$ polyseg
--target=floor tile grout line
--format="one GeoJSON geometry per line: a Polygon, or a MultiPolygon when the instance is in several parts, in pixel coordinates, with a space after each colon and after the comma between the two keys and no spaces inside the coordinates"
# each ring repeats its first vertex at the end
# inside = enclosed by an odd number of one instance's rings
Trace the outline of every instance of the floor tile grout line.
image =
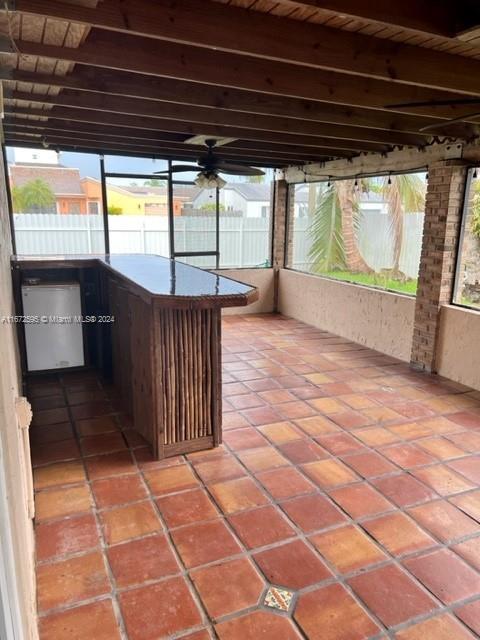
{"type": "MultiPolygon", "coordinates": [[[[448,500],[448,496],[440,496],[439,499],[442,499],[446,501],[448,500]]],[[[250,472],[247,469],[248,476],[253,477],[254,477],[254,474],[250,472]]],[[[339,458],[339,456],[335,456],[333,455],[330,457],[339,458]]],[[[369,449],[375,451],[375,449],[371,449],[369,446],[369,449]]],[[[455,494],[455,496],[457,495],[459,494],[455,494]]],[[[310,439],[314,440],[311,438],[310,438],[310,439]]],[[[256,428],[258,427],[253,427],[256,428]]],[[[445,461],[440,461],[443,462],[445,461]]],[[[346,429],[345,431],[347,431],[346,429]]],[[[234,455],[236,455],[235,453],[234,455]]],[[[263,489],[262,491],[264,491],[263,489]]],[[[131,448],[130,449],[131,451],[131,448]]],[[[472,490],[473,492],[473,489],[472,490]]]]}
{"type": "MultiPolygon", "coordinates": [[[[110,584],[112,605],[115,617],[118,623],[119,630],[122,640],[128,640],[125,621],[121,609],[117,594],[116,585],[108,556],[106,552],[107,545],[98,511],[94,493],[92,487],[91,481],[88,474],[88,470],[82,455],[81,459],[90,496],[91,503],[91,507],[96,523],[103,562],[108,578],[110,584]]],[[[80,436],[71,409],[70,404],[67,409],[69,413],[70,419],[75,436],[81,451],[80,436]]],[[[98,381],[100,389],[102,388],[100,381],[98,381]]],[[[63,388],[67,396],[65,387],[63,388]]]]}
{"type": "Polygon", "coordinates": [[[210,626],[211,624],[208,613],[189,574],[189,571],[175,545],[171,535],[170,530],[165,521],[164,517],[159,508],[155,497],[151,490],[147,480],[144,474],[144,469],[139,465],[134,453],[134,462],[140,476],[143,484],[155,512],[163,528],[163,534],[165,537],[178,565],[182,570],[181,574],[185,580],[189,591],[196,605],[199,610],[204,624],[209,624],[208,629],[212,630],[210,626]]]}

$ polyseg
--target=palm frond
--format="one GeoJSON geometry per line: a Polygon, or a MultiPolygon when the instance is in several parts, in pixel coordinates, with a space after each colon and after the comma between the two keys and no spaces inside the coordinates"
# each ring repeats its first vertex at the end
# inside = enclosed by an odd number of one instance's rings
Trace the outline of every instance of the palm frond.
{"type": "Polygon", "coordinates": [[[344,269],[346,265],[342,233],[342,216],[335,188],[333,184],[318,195],[318,202],[310,225],[308,230],[308,234],[312,242],[308,256],[311,261],[311,270],[317,273],[339,269],[344,269]]]}

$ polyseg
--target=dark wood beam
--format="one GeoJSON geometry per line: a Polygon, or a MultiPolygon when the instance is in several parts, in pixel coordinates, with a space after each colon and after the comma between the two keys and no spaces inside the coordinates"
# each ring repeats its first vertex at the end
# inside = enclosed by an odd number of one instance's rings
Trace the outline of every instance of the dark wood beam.
{"type": "Polygon", "coordinates": [[[371,142],[382,145],[388,144],[393,145],[421,146],[428,143],[426,136],[355,127],[306,121],[298,119],[259,115],[253,117],[249,114],[193,106],[142,100],[140,99],[77,91],[64,91],[56,95],[48,95],[30,92],[13,91],[5,92],[5,97],[27,102],[124,114],[148,116],[160,120],[157,127],[161,127],[164,120],[196,123],[200,129],[205,125],[213,125],[229,127],[240,127],[249,129],[282,133],[289,133],[336,139],[340,141],[371,142]]]}
{"type": "MultiPolygon", "coordinates": [[[[4,130],[6,134],[21,134],[41,136],[47,139],[52,138],[58,138],[76,140],[101,140],[105,142],[124,144],[130,146],[150,147],[154,150],[164,149],[173,152],[189,152],[196,153],[198,157],[206,153],[206,147],[190,145],[181,142],[149,140],[131,136],[126,136],[122,133],[113,134],[104,132],[79,131],[75,129],[60,129],[44,126],[35,126],[12,123],[8,121],[4,123],[4,130]]],[[[315,154],[314,150],[306,151],[305,149],[289,148],[291,150],[264,148],[266,149],[253,149],[234,147],[226,146],[219,146],[216,150],[217,155],[226,157],[232,161],[244,157],[251,159],[253,157],[277,159],[276,158],[297,160],[302,158],[304,162],[311,161],[315,156],[315,160],[324,159],[329,156],[315,154]]]]}
{"type": "Polygon", "coordinates": [[[5,112],[12,115],[19,114],[82,122],[142,129],[181,133],[192,136],[202,134],[214,137],[232,137],[244,140],[256,140],[270,143],[274,145],[290,145],[311,147],[317,149],[321,149],[329,155],[348,156],[357,151],[379,151],[388,149],[372,143],[350,143],[316,137],[277,133],[235,128],[201,125],[172,121],[162,121],[143,116],[134,116],[65,107],[54,107],[48,110],[30,107],[20,107],[12,105],[9,100],[5,100],[5,112]]]}
{"type": "Polygon", "coordinates": [[[400,7],[398,0],[383,0],[376,2],[369,0],[277,0],[278,3],[292,8],[307,7],[322,9],[354,19],[377,22],[386,26],[409,29],[432,35],[448,37],[452,35],[452,26],[455,22],[455,6],[459,3],[453,3],[446,0],[403,0],[400,7]]]}
{"type": "MultiPolygon", "coordinates": [[[[461,40],[469,41],[480,37],[480,6],[478,0],[464,0],[461,2],[455,3],[456,13],[454,24],[454,35],[461,40]]],[[[475,44],[478,46],[478,40],[475,44]]]]}
{"type": "MultiPolygon", "coordinates": [[[[287,62],[312,68],[351,74],[399,83],[404,83],[480,96],[480,89],[477,79],[480,74],[480,61],[467,58],[460,59],[454,55],[435,50],[397,43],[388,40],[248,10],[234,6],[196,0],[184,0],[177,2],[158,0],[154,3],[143,0],[126,0],[120,4],[114,0],[104,0],[94,8],[62,3],[52,0],[16,0],[16,9],[21,12],[82,23],[103,30],[97,43],[103,46],[116,42],[128,50],[137,40],[137,56],[143,57],[148,51],[154,52],[157,46],[155,39],[194,46],[200,59],[199,47],[275,61],[287,62]],[[105,29],[113,32],[106,36],[105,29]]],[[[234,64],[226,68],[235,72],[234,64]]],[[[162,62],[157,53],[157,66],[162,62]]]]}
{"type": "MultiPolygon", "coordinates": [[[[456,106],[423,108],[417,111],[423,115],[413,115],[390,111],[381,111],[377,109],[361,108],[331,103],[235,89],[225,86],[217,86],[166,78],[161,78],[129,72],[116,71],[87,66],[81,66],[64,76],[38,73],[16,69],[0,69],[0,79],[70,89],[141,98],[165,102],[198,106],[237,112],[271,115],[345,125],[414,133],[423,127],[435,123],[436,118],[452,118],[460,115],[456,106]]],[[[470,126],[457,123],[448,127],[447,132],[456,137],[468,137],[472,134],[470,126]]],[[[477,107],[462,106],[461,114],[467,116],[470,111],[474,112],[477,107]]],[[[452,95],[442,94],[444,98],[452,95]]]]}
{"type": "MultiPolygon", "coordinates": [[[[131,157],[145,157],[150,159],[153,157],[159,159],[170,159],[173,161],[181,160],[190,161],[194,161],[195,157],[187,155],[181,158],[176,155],[166,154],[161,156],[150,152],[133,151],[129,148],[119,148],[119,145],[106,145],[101,148],[97,147],[79,145],[75,146],[68,144],[57,145],[56,150],[61,151],[79,152],[84,153],[116,155],[131,157]]],[[[14,146],[30,148],[44,148],[42,142],[38,140],[26,139],[20,137],[12,136],[5,143],[6,146],[14,146]]],[[[280,168],[285,167],[285,165],[277,163],[256,162],[254,166],[269,168],[280,168]]],[[[254,163],[239,162],[238,164],[250,165],[254,163]]]]}
{"type": "MultiPolygon", "coordinates": [[[[110,34],[104,33],[101,38],[96,34],[89,33],[88,41],[77,48],[63,47],[19,40],[16,45],[23,54],[43,57],[95,67],[139,73],[160,77],[166,77],[204,84],[224,86],[251,91],[310,100],[316,100],[384,110],[385,105],[452,98],[457,94],[325,71],[274,61],[187,46],[131,36],[124,36],[120,44],[110,34]]],[[[10,47],[0,43],[0,51],[12,54],[10,47]]]]}
{"type": "MultiPolygon", "coordinates": [[[[5,135],[5,145],[14,146],[21,144],[45,148],[45,144],[49,148],[61,150],[69,149],[79,151],[86,149],[94,150],[98,153],[114,150],[119,152],[124,151],[131,155],[146,155],[150,157],[165,158],[176,160],[185,160],[196,161],[199,156],[198,152],[186,150],[184,151],[172,150],[167,147],[129,144],[99,139],[87,139],[70,136],[44,136],[12,132],[5,135]]],[[[300,165],[305,161],[299,158],[264,157],[256,155],[237,158],[236,163],[256,166],[279,167],[285,167],[291,165],[300,165]]]]}

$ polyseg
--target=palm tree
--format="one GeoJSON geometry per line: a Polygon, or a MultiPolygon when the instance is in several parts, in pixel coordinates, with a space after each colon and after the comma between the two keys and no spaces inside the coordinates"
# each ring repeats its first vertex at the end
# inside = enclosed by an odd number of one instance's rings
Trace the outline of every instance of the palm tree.
{"type": "Polygon", "coordinates": [[[50,186],[44,180],[36,179],[27,183],[21,188],[23,204],[25,209],[44,210],[49,209],[55,204],[55,196],[50,186]]]}
{"type": "Polygon", "coordinates": [[[400,262],[404,233],[404,222],[406,214],[418,212],[424,210],[425,198],[425,184],[417,174],[402,174],[383,179],[379,190],[388,206],[388,212],[390,220],[390,229],[393,242],[393,255],[392,278],[402,275],[400,271],[400,262]]]}
{"type": "Polygon", "coordinates": [[[12,186],[11,191],[12,207],[14,213],[24,213],[26,209],[25,204],[23,191],[22,187],[16,186],[12,186]]]}
{"type": "Polygon", "coordinates": [[[354,273],[373,273],[373,269],[367,263],[359,251],[357,243],[357,230],[361,218],[360,201],[361,193],[371,191],[380,193],[387,203],[390,220],[390,228],[393,241],[393,256],[392,277],[400,274],[399,266],[403,242],[404,218],[406,214],[423,210],[425,199],[425,184],[417,174],[405,174],[392,176],[384,179],[379,183],[377,179],[347,180],[334,181],[325,189],[319,190],[312,221],[309,230],[312,242],[309,255],[313,263],[313,271],[320,272],[339,270],[347,270],[354,273]]]}
{"type": "MultiPolygon", "coordinates": [[[[308,257],[313,261],[313,271],[322,272],[336,270],[346,270],[358,273],[369,273],[373,271],[366,262],[358,249],[356,238],[356,233],[360,216],[359,199],[360,192],[353,180],[342,180],[333,182],[325,188],[320,187],[317,195],[313,217],[309,230],[312,242],[308,257]]],[[[310,192],[309,203],[312,202],[310,192]]],[[[312,184],[310,189],[315,188],[312,184]]]]}

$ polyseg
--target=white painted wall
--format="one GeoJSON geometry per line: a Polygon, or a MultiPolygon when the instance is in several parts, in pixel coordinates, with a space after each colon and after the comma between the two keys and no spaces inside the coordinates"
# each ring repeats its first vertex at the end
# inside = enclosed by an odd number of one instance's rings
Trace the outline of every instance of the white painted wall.
{"type": "Polygon", "coordinates": [[[441,310],[439,340],[437,354],[437,369],[439,374],[480,391],[480,311],[452,306],[444,306],[441,310]]]}
{"type": "MultiPolygon", "coordinates": [[[[0,459],[3,495],[0,501],[0,564],[2,600],[8,597],[10,622],[15,630],[13,636],[7,636],[7,640],[32,640],[37,637],[35,606],[34,548],[32,520],[31,465],[25,429],[19,427],[28,425],[28,420],[20,419],[18,410],[21,393],[20,374],[15,325],[7,323],[0,323],[0,459]]],[[[11,243],[3,165],[0,155],[0,316],[11,316],[14,311],[10,265],[11,243]]]]}
{"type": "Polygon", "coordinates": [[[284,314],[402,360],[410,361],[415,305],[415,298],[383,291],[308,274],[281,269],[279,280],[279,311],[284,314]]]}
{"type": "Polygon", "coordinates": [[[229,315],[267,313],[271,313],[274,308],[274,271],[271,267],[261,269],[224,269],[217,271],[217,273],[255,287],[259,288],[259,300],[245,307],[238,307],[226,308],[222,310],[222,314],[229,315]]]}

